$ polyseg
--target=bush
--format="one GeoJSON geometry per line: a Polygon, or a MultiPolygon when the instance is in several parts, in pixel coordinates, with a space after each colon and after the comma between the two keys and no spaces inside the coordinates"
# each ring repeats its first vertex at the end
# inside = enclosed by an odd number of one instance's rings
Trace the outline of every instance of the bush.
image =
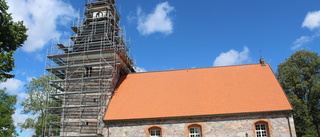
{"type": "Polygon", "coordinates": [[[316,136],[310,135],[304,135],[301,137],[314,137],[316,136]]]}

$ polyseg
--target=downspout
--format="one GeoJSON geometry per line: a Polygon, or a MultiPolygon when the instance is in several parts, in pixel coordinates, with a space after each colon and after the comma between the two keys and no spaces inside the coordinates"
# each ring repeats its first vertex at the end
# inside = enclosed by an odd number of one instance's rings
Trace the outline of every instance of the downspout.
{"type": "Polygon", "coordinates": [[[290,113],[288,113],[286,118],[287,118],[289,128],[290,136],[291,137],[292,137],[292,131],[290,121],[289,117],[290,119],[290,113]]]}
{"type": "Polygon", "coordinates": [[[110,135],[109,125],[106,121],[105,124],[106,122],[107,133],[107,137],[111,136],[110,135]]]}

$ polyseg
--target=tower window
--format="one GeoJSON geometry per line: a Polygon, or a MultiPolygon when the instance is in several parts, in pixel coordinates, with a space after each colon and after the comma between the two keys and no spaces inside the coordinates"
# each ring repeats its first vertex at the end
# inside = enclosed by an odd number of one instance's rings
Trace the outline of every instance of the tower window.
{"type": "Polygon", "coordinates": [[[91,77],[92,73],[92,67],[85,67],[85,73],[84,77],[91,77]]]}

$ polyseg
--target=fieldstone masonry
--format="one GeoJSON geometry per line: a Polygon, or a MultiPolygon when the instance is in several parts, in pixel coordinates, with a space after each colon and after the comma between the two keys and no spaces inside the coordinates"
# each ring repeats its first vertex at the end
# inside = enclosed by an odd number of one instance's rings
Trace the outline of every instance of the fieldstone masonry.
{"type": "Polygon", "coordinates": [[[267,113],[241,114],[233,115],[210,116],[206,117],[173,118],[156,119],[148,120],[138,120],[116,121],[107,121],[104,130],[104,135],[107,137],[148,137],[148,128],[155,126],[161,127],[162,133],[162,137],[188,137],[188,130],[187,126],[194,123],[202,126],[203,137],[245,137],[246,132],[251,137],[255,136],[255,122],[263,121],[267,121],[269,125],[269,137],[296,137],[294,126],[293,117],[289,114],[292,112],[269,112],[267,113]]]}

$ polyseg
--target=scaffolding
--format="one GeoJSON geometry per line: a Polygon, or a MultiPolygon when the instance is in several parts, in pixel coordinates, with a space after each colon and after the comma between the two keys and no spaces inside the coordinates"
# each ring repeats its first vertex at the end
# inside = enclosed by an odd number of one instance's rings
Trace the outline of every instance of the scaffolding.
{"type": "Polygon", "coordinates": [[[90,137],[99,136],[103,136],[103,130],[104,124],[103,119],[110,99],[121,75],[135,72],[132,66],[133,64],[131,59],[128,55],[128,48],[120,27],[118,23],[120,19],[115,6],[115,0],[87,0],[84,17],[79,17],[77,25],[70,28],[75,32],[75,36],[71,37],[69,42],[65,43],[58,43],[49,50],[47,54],[48,60],[46,70],[55,76],[55,80],[51,80],[50,85],[56,88],[55,92],[49,95],[51,101],[59,102],[54,106],[49,106],[47,111],[53,118],[48,118],[50,121],[46,124],[45,128],[44,136],[85,136],[90,137]]]}

